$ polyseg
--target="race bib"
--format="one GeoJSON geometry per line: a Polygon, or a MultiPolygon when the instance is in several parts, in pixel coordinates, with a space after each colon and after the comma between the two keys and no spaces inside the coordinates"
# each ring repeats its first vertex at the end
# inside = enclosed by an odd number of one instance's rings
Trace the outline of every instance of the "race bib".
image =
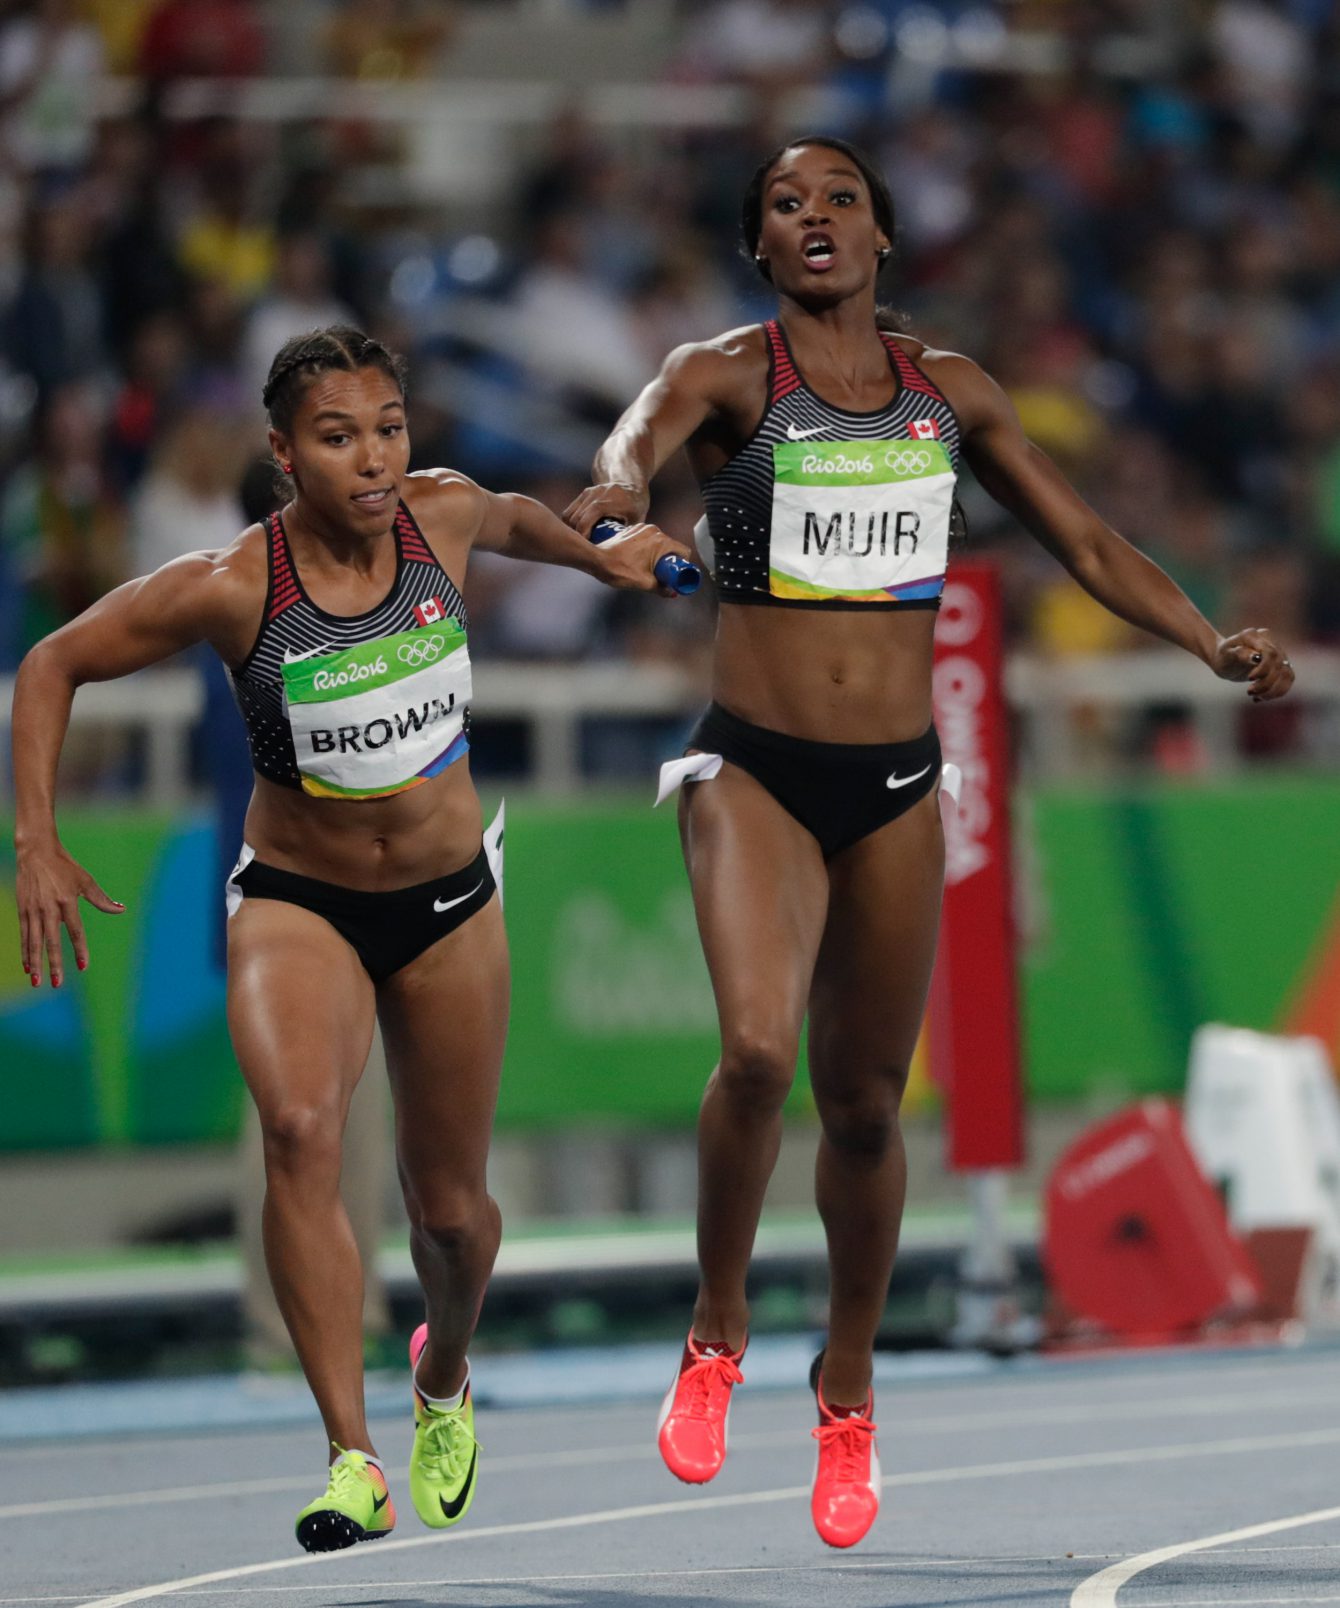
{"type": "Polygon", "coordinates": [[[465,633],[451,616],[441,623],[407,631],[342,651],[299,658],[283,664],[284,704],[304,791],[320,797],[372,798],[401,792],[434,777],[468,750],[463,719],[472,695],[471,669],[465,633]]]}
{"type": "Polygon", "coordinates": [[[950,458],[940,441],[884,441],[788,442],[774,444],[774,484],[769,565],[771,595],[786,599],[893,603],[937,598],[943,590],[955,477],[950,458]]]}

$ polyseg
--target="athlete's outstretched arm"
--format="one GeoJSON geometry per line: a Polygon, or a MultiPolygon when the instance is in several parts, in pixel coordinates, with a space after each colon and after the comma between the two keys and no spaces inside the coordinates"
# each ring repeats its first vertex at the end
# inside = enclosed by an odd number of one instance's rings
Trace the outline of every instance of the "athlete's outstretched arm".
{"type": "Polygon", "coordinates": [[[69,929],[79,970],[88,965],[88,948],[79,913],[80,897],[109,914],[123,910],[62,847],[56,826],[54,800],[57,769],[76,688],[86,682],[112,679],[163,660],[201,640],[212,639],[228,612],[222,592],[236,593],[236,579],[218,566],[213,555],[195,554],[173,561],[152,575],[120,586],[74,620],[34,646],[24,658],[16,680],[12,714],[13,767],[16,803],[16,885],[22,962],[35,987],[41,980],[44,954],[53,987],[62,983],[61,925],[69,929]]]}
{"type": "Polygon", "coordinates": [[[490,493],[454,470],[426,471],[421,478],[429,484],[415,498],[415,508],[429,519],[431,534],[518,559],[574,567],[614,587],[649,590],[659,589],[653,571],[657,560],[668,554],[688,558],[687,550],[653,526],[634,523],[615,540],[595,545],[538,501],[521,495],[490,493]]]}
{"type": "Polygon", "coordinates": [[[593,461],[593,484],[571,503],[562,517],[584,537],[600,518],[632,523],[644,518],[649,505],[651,480],[673,453],[682,447],[737,382],[733,373],[730,349],[717,343],[683,345],[670,353],[656,379],[649,383],[622,416],[593,461]]]}
{"type": "Polygon", "coordinates": [[[1001,388],[966,358],[944,356],[934,363],[935,377],[950,398],[963,425],[963,452],[985,490],[1006,508],[1049,550],[1089,594],[1119,617],[1198,656],[1223,679],[1247,682],[1250,696],[1259,701],[1282,697],[1294,683],[1290,661],[1264,628],[1247,629],[1223,638],[1174,581],[1156,564],[1114,531],[1084,502],[1041,450],[1028,440],[1012,404],[1001,388]]]}

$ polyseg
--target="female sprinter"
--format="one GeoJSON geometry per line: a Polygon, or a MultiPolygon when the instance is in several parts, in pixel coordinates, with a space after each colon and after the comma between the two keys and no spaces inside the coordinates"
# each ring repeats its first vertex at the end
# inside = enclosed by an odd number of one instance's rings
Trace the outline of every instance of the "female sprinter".
{"type": "Polygon", "coordinates": [[[261,1116],[266,1160],[265,1251],[276,1295],[333,1448],[328,1489],[296,1519],[301,1545],[318,1552],[389,1534],[395,1517],[365,1419],[362,1371],[362,1272],[338,1190],[343,1124],[379,1018],[395,1095],[398,1163],[428,1320],[411,1342],[416,1428],[409,1489],[422,1520],[442,1528],[462,1518],[475,1492],[476,1454],[466,1352],[500,1240],[500,1213],[485,1189],[485,1166],[508,1020],[509,970],[503,923],[466,754],[471,675],[461,590],[472,546],[582,569],[616,587],[653,588],[652,565],[674,545],[650,527],[618,546],[592,546],[533,500],[491,494],[450,470],[410,473],[402,365],[379,342],[339,326],[290,341],[275,358],[264,393],[273,453],[295,489],[286,507],[221,551],[193,553],[115,591],[30,651],[19,672],[14,705],[17,879],[23,965],[37,987],[45,959],[52,986],[62,985],[61,925],[68,929],[79,969],[89,964],[79,899],[110,913],[121,908],[60,845],[52,802],[59,754],[77,686],[130,673],[205,640],[228,665],[257,771],[241,857],[229,883],[228,1018],[238,1061],[261,1116]]]}
{"type": "Polygon", "coordinates": [[[696,775],[681,797],[682,842],[720,1018],[721,1058],[708,1083],[699,1122],[699,1292],[680,1369],[660,1415],[659,1448],[672,1473],[691,1483],[711,1480],[725,1458],[727,1410],[747,1339],[746,1271],[807,1012],[810,1075],[821,1124],[815,1187],[830,1254],[831,1304],[828,1343],[812,1374],[820,1423],[811,1513],[821,1538],[835,1547],[859,1542],[877,1515],[880,1486],[871,1390],[872,1351],[898,1240],[906,1178],[898,1109],[929,986],[943,888],[939,742],[931,722],[931,637],[945,574],[956,468],[961,452],[983,484],[1111,611],[1189,651],[1259,700],[1282,696],[1294,680],[1288,659],[1261,629],[1223,639],[1154,564],[1103,524],[1024,435],[1008,398],[973,362],[879,327],[875,278],[892,249],[895,215],[886,186],[869,162],[844,142],[820,138],[792,142],[762,164],[744,197],[743,230],[748,252],[779,294],[779,319],[675,350],[596,456],[594,481],[564,516],[584,534],[598,518],[642,519],[653,474],[684,443],[703,486],[708,540],[702,544],[720,599],[712,703],[662,788],[696,775]]]}

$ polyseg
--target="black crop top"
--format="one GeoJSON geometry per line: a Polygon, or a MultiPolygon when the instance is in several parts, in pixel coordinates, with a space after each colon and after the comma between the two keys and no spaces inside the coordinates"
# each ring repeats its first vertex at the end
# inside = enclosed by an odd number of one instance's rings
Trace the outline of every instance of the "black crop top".
{"type": "Polygon", "coordinates": [[[951,405],[891,335],[881,332],[898,389],[884,409],[858,414],[829,405],[806,386],[778,321],[765,324],[770,356],[767,407],[752,437],[731,460],[702,484],[705,514],[696,534],[722,602],[808,608],[937,608],[944,583],[960,443],[960,427],[951,405]]]}

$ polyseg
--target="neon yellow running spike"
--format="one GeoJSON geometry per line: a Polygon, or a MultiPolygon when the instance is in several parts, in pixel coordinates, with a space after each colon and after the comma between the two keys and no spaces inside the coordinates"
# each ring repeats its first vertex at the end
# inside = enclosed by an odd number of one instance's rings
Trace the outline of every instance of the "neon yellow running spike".
{"type": "MultiPolygon", "coordinates": [[[[479,1447],[474,1434],[474,1411],[468,1382],[459,1408],[447,1411],[432,1407],[414,1389],[415,1435],[410,1468],[410,1492],[417,1514],[431,1528],[447,1528],[463,1518],[471,1505],[476,1485],[479,1447]]],[[[415,1366],[427,1342],[427,1325],[421,1325],[410,1342],[411,1367],[415,1366]]]]}
{"type": "Polygon", "coordinates": [[[362,1541],[376,1539],[391,1532],[395,1524],[395,1512],[382,1471],[359,1452],[343,1452],[331,1467],[326,1492],[299,1513],[296,1523],[296,1536],[308,1552],[322,1552],[343,1549],[362,1541]]]}

